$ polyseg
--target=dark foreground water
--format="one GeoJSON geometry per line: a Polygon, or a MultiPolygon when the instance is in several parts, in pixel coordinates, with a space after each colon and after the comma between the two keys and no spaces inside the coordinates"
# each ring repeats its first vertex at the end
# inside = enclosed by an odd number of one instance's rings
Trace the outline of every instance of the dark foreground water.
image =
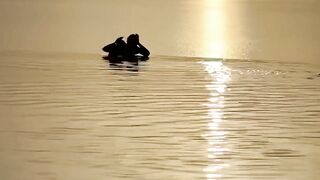
{"type": "Polygon", "coordinates": [[[317,180],[320,174],[320,79],[317,75],[319,68],[302,64],[289,64],[273,62],[208,59],[158,56],[152,57],[149,62],[143,63],[138,67],[125,66],[117,68],[112,68],[98,56],[77,54],[69,55],[44,54],[40,55],[19,55],[1,54],[0,60],[0,177],[4,180],[89,180],[129,180],[155,179],[159,180],[204,179],[210,180],[229,179],[248,179],[317,180]]]}

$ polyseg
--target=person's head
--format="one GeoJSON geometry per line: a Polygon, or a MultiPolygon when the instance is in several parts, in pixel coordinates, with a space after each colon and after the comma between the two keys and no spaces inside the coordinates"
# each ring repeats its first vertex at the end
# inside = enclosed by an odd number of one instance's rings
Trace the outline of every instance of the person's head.
{"type": "Polygon", "coordinates": [[[125,41],[121,40],[122,41],[118,42],[118,46],[121,48],[124,48],[126,45],[125,41]]]}
{"type": "Polygon", "coordinates": [[[126,44],[124,40],[122,38],[124,37],[119,37],[115,42],[115,43],[118,47],[122,47],[126,46],[126,44]]]}
{"type": "Polygon", "coordinates": [[[137,45],[139,42],[138,35],[136,34],[132,34],[128,36],[127,40],[127,44],[130,45],[137,45]]]}

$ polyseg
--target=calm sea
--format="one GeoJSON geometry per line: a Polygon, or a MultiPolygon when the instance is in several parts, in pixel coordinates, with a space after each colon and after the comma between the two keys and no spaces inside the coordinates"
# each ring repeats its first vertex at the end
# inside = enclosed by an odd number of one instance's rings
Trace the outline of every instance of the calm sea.
{"type": "Polygon", "coordinates": [[[241,0],[162,1],[130,0],[110,1],[106,0],[80,1],[1,0],[0,5],[1,22],[0,37],[0,53],[0,180],[180,180],[255,180],[259,179],[274,180],[317,180],[320,176],[320,76],[319,64],[320,50],[320,6],[317,0],[260,0],[255,1],[241,0]],[[148,62],[143,62],[136,66],[126,64],[116,67],[111,66],[98,55],[103,45],[113,41],[119,36],[125,36],[134,32],[140,33],[142,43],[150,49],[152,56],[148,62]]]}
{"type": "Polygon", "coordinates": [[[113,180],[124,179],[191,179],[295,179],[318,179],[320,172],[320,78],[317,74],[319,69],[311,65],[257,61],[208,59],[164,56],[154,56],[149,61],[136,66],[125,65],[120,67],[112,67],[99,56],[95,55],[72,54],[12,55],[1,55],[0,78],[0,173],[2,179],[10,180],[31,179],[35,180],[51,179],[64,180],[109,179],[113,180]]]}

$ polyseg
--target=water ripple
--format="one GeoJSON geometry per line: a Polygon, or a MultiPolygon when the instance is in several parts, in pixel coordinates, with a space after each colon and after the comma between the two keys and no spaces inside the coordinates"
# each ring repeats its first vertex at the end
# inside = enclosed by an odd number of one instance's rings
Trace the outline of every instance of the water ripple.
{"type": "Polygon", "coordinates": [[[212,60],[198,58],[154,57],[139,67],[135,73],[125,68],[111,69],[108,64],[96,56],[68,56],[41,56],[1,56],[0,77],[0,110],[1,114],[0,143],[1,172],[3,179],[15,179],[22,177],[29,179],[196,179],[297,179],[306,175],[318,177],[320,138],[320,90],[319,78],[316,77],[318,68],[300,64],[283,64],[254,61],[212,60]],[[16,169],[22,170],[17,174],[16,169]]]}

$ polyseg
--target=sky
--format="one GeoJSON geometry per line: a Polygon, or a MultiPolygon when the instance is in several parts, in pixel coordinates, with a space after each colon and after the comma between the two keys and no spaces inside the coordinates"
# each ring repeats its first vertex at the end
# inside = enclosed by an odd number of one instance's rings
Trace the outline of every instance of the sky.
{"type": "Polygon", "coordinates": [[[42,52],[102,53],[101,48],[105,45],[112,42],[119,36],[127,36],[132,33],[139,33],[141,37],[141,42],[149,48],[154,55],[193,56],[220,58],[303,61],[317,63],[320,56],[320,3],[316,0],[261,0],[257,1],[243,0],[178,0],[174,1],[168,0],[94,0],[90,1],[84,0],[0,0],[0,51],[15,50],[42,52]]]}

